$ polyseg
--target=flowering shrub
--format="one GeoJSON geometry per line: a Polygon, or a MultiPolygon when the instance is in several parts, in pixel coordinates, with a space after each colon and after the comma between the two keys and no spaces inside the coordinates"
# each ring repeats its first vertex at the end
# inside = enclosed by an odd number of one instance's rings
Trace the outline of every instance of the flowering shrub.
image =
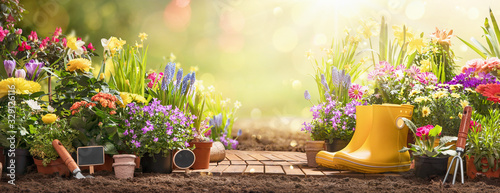
{"type": "Polygon", "coordinates": [[[104,145],[106,154],[116,154],[118,148],[122,145],[118,135],[118,125],[119,119],[117,113],[117,97],[111,94],[101,92],[91,97],[90,103],[84,100],[74,103],[69,110],[70,110],[72,115],[70,123],[72,128],[80,131],[80,136],[77,141],[78,146],[87,145],[104,145]]]}
{"type": "Polygon", "coordinates": [[[195,128],[192,128],[193,120],[197,118],[196,116],[185,113],[178,108],[171,105],[161,105],[159,100],[153,99],[154,100],[147,105],[142,107],[135,103],[131,103],[127,105],[125,118],[121,124],[126,130],[123,132],[125,144],[134,152],[138,153],[139,155],[150,154],[157,154],[165,150],[182,149],[189,147],[188,141],[192,139],[195,128]]]}
{"type": "Polygon", "coordinates": [[[414,134],[415,140],[415,144],[410,144],[412,148],[405,147],[399,152],[404,152],[412,149],[414,157],[415,156],[440,157],[453,156],[456,154],[456,150],[450,150],[452,145],[446,146],[445,145],[450,142],[457,140],[457,137],[453,137],[445,136],[440,138],[439,144],[436,148],[434,145],[436,138],[441,135],[442,128],[438,125],[434,126],[432,125],[428,125],[421,127],[417,128],[409,119],[403,118],[404,122],[410,129],[414,134]]]}
{"type": "Polygon", "coordinates": [[[474,164],[477,170],[478,171],[487,172],[490,168],[494,171],[498,170],[500,167],[495,160],[499,160],[500,158],[498,153],[500,150],[500,111],[497,109],[490,109],[487,115],[483,115],[475,113],[472,114],[472,119],[475,121],[471,121],[470,128],[468,134],[466,150],[466,154],[470,156],[474,156],[474,164]],[[482,157],[488,159],[488,163],[485,164],[481,162],[482,157]]]}
{"type": "Polygon", "coordinates": [[[303,125],[302,131],[304,131],[311,134],[311,138],[314,140],[329,140],[331,144],[334,139],[350,140],[354,134],[356,123],[356,106],[363,105],[360,101],[354,100],[344,105],[344,104],[333,99],[329,97],[326,102],[313,106],[310,111],[313,113],[313,120],[309,123],[304,122],[303,125]]]}

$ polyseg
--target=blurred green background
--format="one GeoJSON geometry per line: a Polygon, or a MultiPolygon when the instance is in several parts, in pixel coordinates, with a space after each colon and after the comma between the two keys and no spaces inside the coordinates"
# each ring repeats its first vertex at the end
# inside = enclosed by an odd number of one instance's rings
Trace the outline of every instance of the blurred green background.
{"type": "MultiPolygon", "coordinates": [[[[206,88],[212,85],[233,103],[238,99],[243,105],[236,115],[241,118],[290,117],[310,117],[309,107],[310,103],[303,98],[303,92],[307,89],[312,93],[313,99],[317,98],[317,90],[311,74],[313,69],[305,54],[310,48],[315,59],[320,59],[325,56],[321,49],[329,46],[333,38],[342,36],[347,26],[354,33],[360,25],[359,20],[371,17],[380,23],[381,16],[386,16],[389,26],[407,24],[418,34],[423,32],[427,38],[437,27],[441,29],[453,29],[455,34],[467,40],[472,36],[481,39],[481,28],[490,6],[500,17],[500,2],[491,0],[487,1],[445,0],[438,1],[424,0],[317,0],[313,1],[299,0],[180,0],[167,1],[161,0],[134,1],[130,0],[86,1],[54,0],[21,0],[28,12],[21,26],[25,29],[24,34],[29,34],[29,29],[36,30],[40,37],[50,36],[56,27],[62,27],[64,34],[74,33],[85,41],[93,43],[102,56],[101,38],[119,37],[133,45],[140,40],[137,35],[142,32],[149,34],[146,42],[149,46],[148,69],[162,70],[160,66],[165,66],[166,59],[172,52],[185,71],[193,67],[198,67],[197,77],[203,80],[206,88]]],[[[461,59],[456,63],[463,66],[467,60],[478,57],[475,53],[454,37],[452,41],[454,52],[461,59]]],[[[369,44],[366,39],[362,39],[361,49],[367,49],[369,44]]],[[[102,58],[96,57],[92,60],[95,66],[101,64],[102,58]]],[[[378,37],[373,37],[372,42],[376,45],[378,37]]]]}

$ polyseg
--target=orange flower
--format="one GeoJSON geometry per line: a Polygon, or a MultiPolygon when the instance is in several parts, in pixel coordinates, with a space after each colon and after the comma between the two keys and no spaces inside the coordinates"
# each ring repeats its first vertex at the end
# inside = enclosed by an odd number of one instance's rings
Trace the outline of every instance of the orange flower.
{"type": "Polygon", "coordinates": [[[439,30],[436,26],[436,32],[435,32],[430,35],[434,43],[437,43],[443,46],[450,46],[451,44],[451,38],[453,37],[452,32],[453,34],[453,30],[451,30],[448,32],[445,30],[439,30]]]}
{"type": "Polygon", "coordinates": [[[116,113],[116,111],[112,111],[111,110],[110,115],[115,115],[116,113]]]}

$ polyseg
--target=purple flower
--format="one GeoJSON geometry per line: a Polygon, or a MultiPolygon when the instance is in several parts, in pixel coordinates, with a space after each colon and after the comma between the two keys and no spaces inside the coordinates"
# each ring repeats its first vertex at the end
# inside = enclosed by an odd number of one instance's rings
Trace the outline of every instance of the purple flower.
{"type": "Polygon", "coordinates": [[[195,75],[197,74],[194,72],[191,73],[191,77],[190,81],[191,87],[192,87],[196,80],[195,75]]]}
{"type": "Polygon", "coordinates": [[[189,83],[188,83],[191,79],[191,74],[187,74],[183,79],[182,82],[182,86],[181,95],[184,95],[187,89],[187,87],[189,83]]]}
{"type": "Polygon", "coordinates": [[[123,135],[127,136],[129,133],[127,129],[123,134],[123,135]]]}
{"type": "Polygon", "coordinates": [[[170,83],[171,79],[172,79],[175,72],[175,63],[171,63],[169,62],[165,68],[164,73],[164,75],[162,79],[162,84],[161,89],[165,91],[170,83]]]}
{"type": "Polygon", "coordinates": [[[179,138],[175,137],[173,139],[174,142],[178,141],[178,139],[179,138]]]}
{"type": "Polygon", "coordinates": [[[12,77],[14,70],[16,66],[16,64],[15,60],[4,60],[4,67],[7,74],[9,78],[12,77]]]}
{"type": "Polygon", "coordinates": [[[308,91],[307,89],[304,93],[304,98],[307,100],[311,100],[311,96],[308,91]]]}
{"type": "Polygon", "coordinates": [[[183,69],[181,68],[179,68],[176,75],[176,84],[177,88],[180,86],[182,77],[183,75],[183,69]]]}
{"type": "Polygon", "coordinates": [[[29,62],[25,64],[25,67],[27,71],[27,79],[30,80],[36,80],[41,71],[41,68],[45,65],[41,62],[39,62],[35,60],[30,60],[29,62]]]}
{"type": "Polygon", "coordinates": [[[230,143],[231,143],[232,149],[237,149],[237,145],[240,143],[235,139],[229,139],[230,143]]]}
{"type": "Polygon", "coordinates": [[[19,69],[15,71],[15,77],[18,78],[26,78],[26,73],[24,69],[19,69]]]}
{"type": "Polygon", "coordinates": [[[158,138],[154,138],[153,142],[154,140],[154,142],[158,142],[158,138]]]}
{"type": "Polygon", "coordinates": [[[190,147],[189,143],[186,141],[185,140],[184,144],[186,147],[190,147]]]}

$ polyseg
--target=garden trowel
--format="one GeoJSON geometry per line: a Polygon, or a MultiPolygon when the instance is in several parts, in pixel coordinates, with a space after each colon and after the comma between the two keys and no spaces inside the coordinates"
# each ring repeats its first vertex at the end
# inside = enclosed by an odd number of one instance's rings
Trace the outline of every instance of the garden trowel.
{"type": "Polygon", "coordinates": [[[55,139],[52,143],[52,144],[54,148],[57,152],[66,165],[73,174],[75,178],[80,179],[89,178],[93,178],[93,176],[83,176],[80,169],[74,160],[66,149],[58,139],[55,139]]]}
{"type": "Polygon", "coordinates": [[[456,143],[456,150],[457,154],[451,161],[444,179],[443,184],[445,183],[449,173],[451,169],[455,162],[455,168],[453,176],[452,184],[456,183],[455,182],[458,167],[460,166],[461,171],[461,182],[463,185],[464,181],[464,177],[463,160],[460,155],[464,153],[467,138],[468,132],[470,125],[472,111],[472,107],[467,105],[464,109],[458,135],[458,139],[456,143]]]}

